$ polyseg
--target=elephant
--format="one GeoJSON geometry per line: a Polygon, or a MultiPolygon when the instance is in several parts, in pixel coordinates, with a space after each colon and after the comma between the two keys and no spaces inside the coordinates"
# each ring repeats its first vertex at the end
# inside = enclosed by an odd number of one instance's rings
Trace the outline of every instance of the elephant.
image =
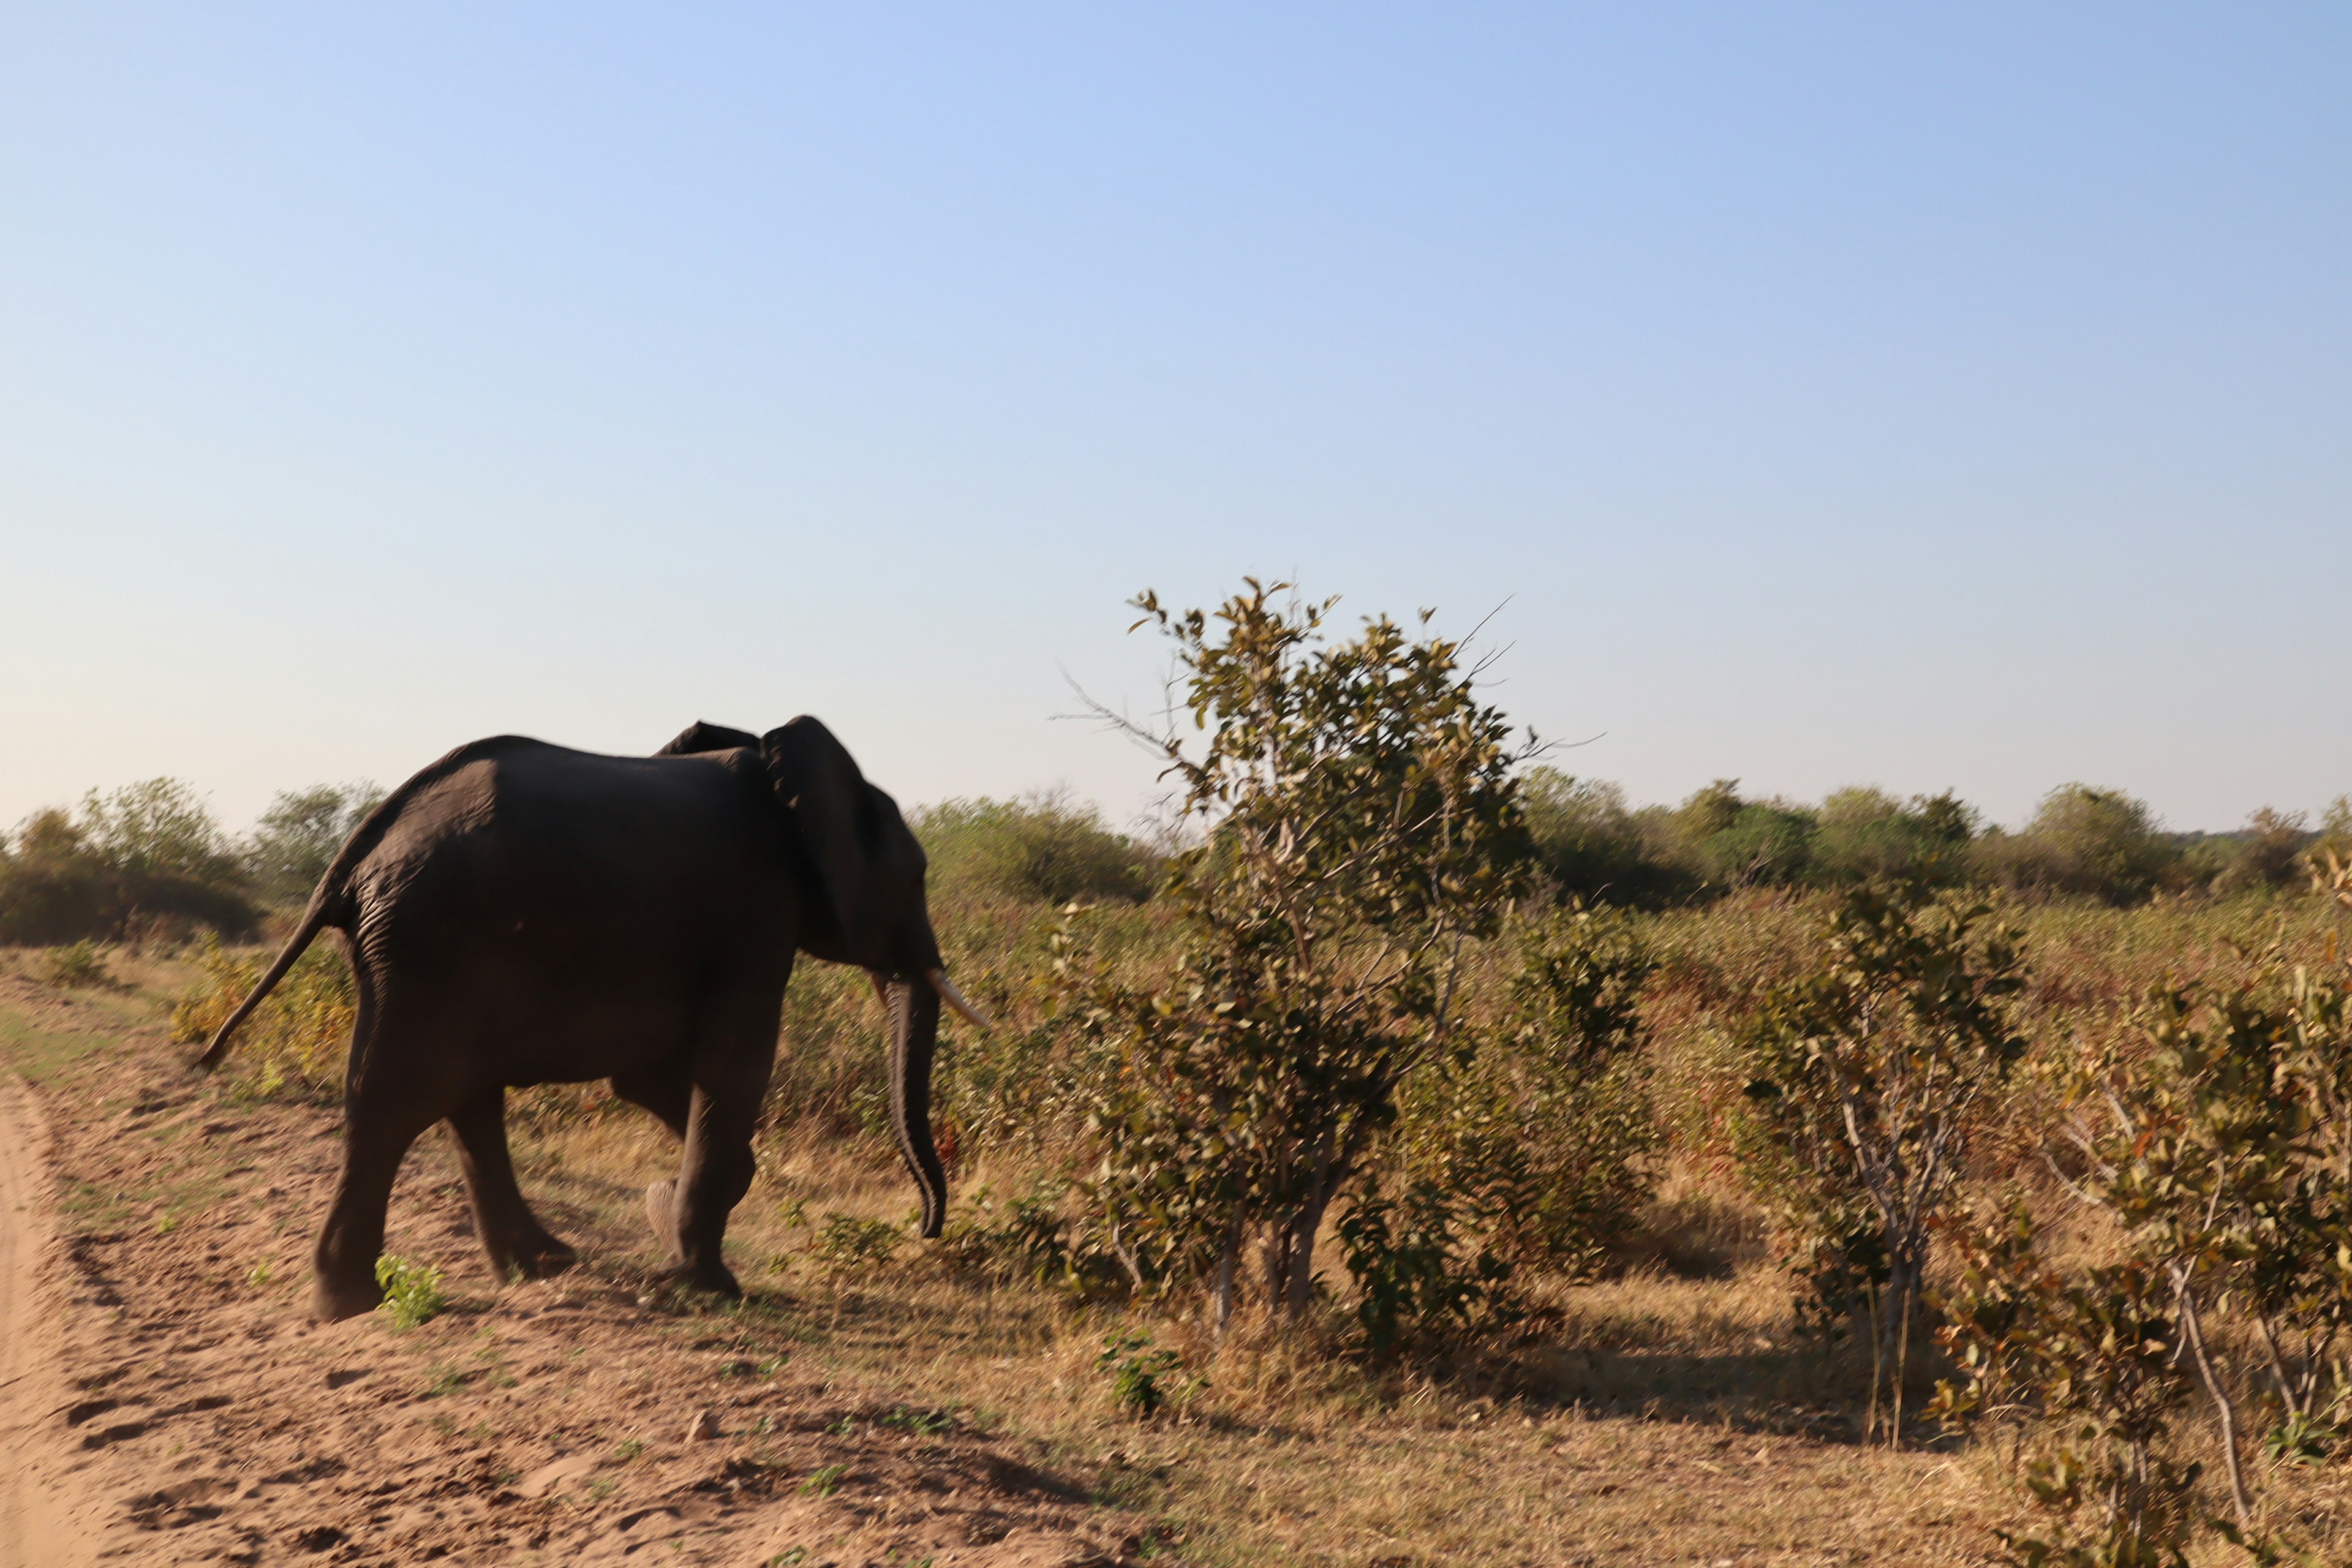
{"type": "Polygon", "coordinates": [[[394,1173],[415,1137],[441,1120],[454,1131],[481,1246],[500,1276],[543,1277],[572,1265],[577,1254],[541,1226],[519,1191],[506,1141],[503,1100],[508,1088],[608,1078],[614,1093],[655,1113],[684,1143],[677,1176],[647,1188],[646,1210],[677,1280],[733,1297],[741,1289],[721,1258],[724,1226],[753,1178],[752,1136],[773,1063],[783,997],[797,953],[866,968],[887,1011],[889,1106],[898,1148],[920,1194],[922,1236],[940,1235],[948,1187],[929,1124],[929,1079],[942,1003],[982,1022],[946,975],[925,899],[925,854],[890,796],[866,781],[850,754],[820,721],[805,715],[761,735],[698,721],[648,758],[598,755],[517,736],[497,736],[458,747],[399,786],[354,830],[321,878],[297,927],[252,991],[215,1034],[194,1066],[216,1067],[236,1030],[324,928],[343,933],[358,1001],[346,1074],[342,1170],[315,1247],[311,1311],[329,1321],[373,1310],[382,1296],[374,1275],[394,1173]]]}

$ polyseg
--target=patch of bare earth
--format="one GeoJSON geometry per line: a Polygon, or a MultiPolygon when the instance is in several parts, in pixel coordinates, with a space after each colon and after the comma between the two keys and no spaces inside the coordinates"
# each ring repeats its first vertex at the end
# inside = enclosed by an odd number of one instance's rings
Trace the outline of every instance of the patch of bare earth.
{"type": "MultiPolygon", "coordinates": [[[[238,1103],[234,1085],[194,1079],[181,1069],[152,995],[56,992],[0,975],[0,1048],[37,1087],[47,1124],[60,1244],[36,1311],[53,1337],[6,1415],[19,1450],[47,1456],[36,1506],[67,1521],[68,1544],[97,1562],[398,1563],[982,1564],[1025,1568],[1118,1562],[1128,1520],[1033,1464],[1020,1444],[979,1434],[954,1415],[887,1405],[792,1354],[781,1298],[739,1311],[695,1311],[653,1296],[624,1268],[584,1268],[563,1279],[502,1288],[478,1258],[454,1159],[436,1136],[420,1142],[394,1198],[388,1249],[446,1268],[447,1310],[406,1331],[380,1316],[315,1326],[301,1310],[307,1247],[339,1156],[338,1119],[326,1108],[280,1101],[238,1103]]],[[[27,1304],[9,1296],[11,1338],[27,1304]]],[[[21,1152],[26,1118],[5,1129],[21,1152]]]]}

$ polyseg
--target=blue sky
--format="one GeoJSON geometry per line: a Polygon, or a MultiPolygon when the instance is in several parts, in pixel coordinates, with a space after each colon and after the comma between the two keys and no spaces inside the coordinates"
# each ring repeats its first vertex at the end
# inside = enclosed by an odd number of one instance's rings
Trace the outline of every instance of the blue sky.
{"type": "Polygon", "coordinates": [[[1152,704],[1165,660],[1122,606],[1137,590],[1209,604],[1252,573],[1464,630],[1493,610],[1500,702],[1549,736],[1598,739],[1555,760],[1657,800],[1732,775],[1755,794],[1953,787],[2010,822],[2070,778],[2131,789],[2178,827],[2228,827],[2262,804],[2314,811],[2352,785],[2344,701],[2352,469],[2352,9],[2323,6],[1163,7],[14,7],[0,26],[0,823],[94,785],[178,773],[241,826],[283,787],[364,775],[392,783],[460,740],[513,731],[603,751],[646,750],[697,716],[758,728],[815,711],[905,800],[1068,784],[1123,820],[1154,793],[1149,760],[1065,714],[1065,672],[1112,703],[1152,704]]]}

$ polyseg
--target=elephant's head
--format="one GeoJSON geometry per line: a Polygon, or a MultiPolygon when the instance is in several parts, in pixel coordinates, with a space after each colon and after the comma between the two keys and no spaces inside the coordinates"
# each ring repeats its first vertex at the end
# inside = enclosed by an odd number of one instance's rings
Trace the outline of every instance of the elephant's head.
{"type": "Polygon", "coordinates": [[[922,1194],[922,1236],[938,1237],[947,1205],[946,1180],[931,1133],[929,1107],[930,1075],[942,1001],[981,1024],[982,1020],[947,978],[926,905],[926,855],[890,796],[865,780],[853,757],[819,721],[804,715],[760,737],[698,722],[663,749],[665,753],[755,748],[793,824],[811,895],[804,905],[799,947],[814,957],[866,969],[889,1017],[888,1074],[892,1124],[904,1158],[922,1194]]]}

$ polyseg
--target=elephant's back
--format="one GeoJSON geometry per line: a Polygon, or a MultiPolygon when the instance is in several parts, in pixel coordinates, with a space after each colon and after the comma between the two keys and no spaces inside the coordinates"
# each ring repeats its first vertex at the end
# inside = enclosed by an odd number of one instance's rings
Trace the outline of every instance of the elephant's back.
{"type": "Polygon", "coordinates": [[[737,753],[656,758],[604,756],[519,737],[498,737],[459,748],[403,787],[397,813],[355,869],[352,884],[362,914],[453,930],[491,923],[562,926],[580,951],[601,949],[615,940],[709,942],[715,931],[766,924],[778,912],[792,864],[782,814],[762,778],[737,753]]]}

